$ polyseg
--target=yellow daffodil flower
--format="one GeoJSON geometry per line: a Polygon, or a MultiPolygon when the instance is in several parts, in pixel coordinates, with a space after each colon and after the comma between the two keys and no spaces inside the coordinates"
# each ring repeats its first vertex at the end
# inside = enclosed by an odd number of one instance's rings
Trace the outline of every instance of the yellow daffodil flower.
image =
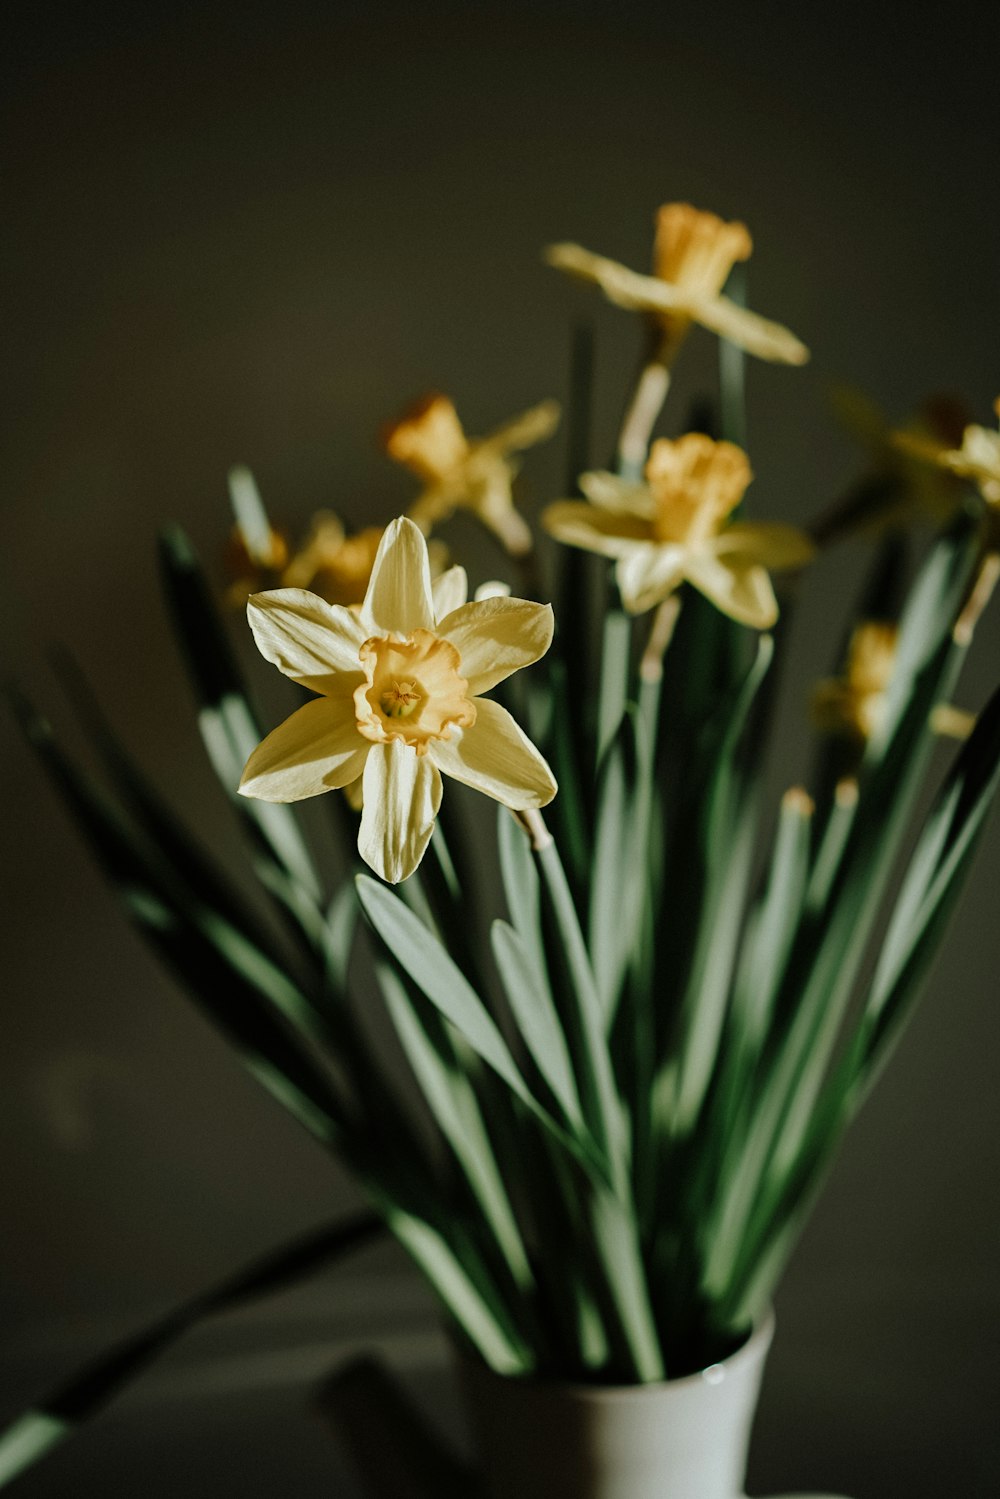
{"type": "Polygon", "coordinates": [[[653,275],[645,275],[569,242],[549,246],[543,254],[548,264],[599,286],[609,300],[621,307],[645,314],[662,336],[659,360],[668,364],[692,323],[697,323],[758,357],[775,362],[802,364],[809,358],[807,347],[786,328],[742,308],[720,292],[735,262],[747,259],[753,249],[750,234],[741,222],[729,222],[684,203],[669,203],[657,212],[653,275]]]}
{"type": "Polygon", "coordinates": [[[471,510],[498,538],[511,555],[524,555],[532,549],[532,532],[514,505],[511,486],[519,466],[510,453],[535,445],[552,435],[560,416],[558,403],[549,400],[527,411],[480,440],[467,438],[452,402],[444,395],[434,394],[423,399],[383,432],[383,444],[389,456],[408,468],[424,482],[424,489],[407,513],[425,534],[460,508],[471,510]]]}
{"type": "Polygon", "coordinates": [[[962,499],[955,475],[915,457],[908,445],[912,443],[921,451],[929,443],[934,449],[955,447],[968,420],[955,399],[941,394],[925,400],[904,432],[893,431],[883,411],[859,389],[839,384],[829,392],[839,422],[868,452],[868,465],[846,494],[810,525],[810,533],[820,546],[859,530],[873,536],[925,519],[937,527],[946,522],[962,499]]]}
{"type": "Polygon", "coordinates": [[[360,605],[366,593],[376,555],[384,533],[383,527],[367,527],[349,536],[340,520],[333,512],[321,511],[314,515],[310,531],[302,547],[289,560],[282,573],[281,586],[308,589],[332,604],[360,605]]]}
{"type": "MultiPolygon", "coordinates": [[[[887,696],[895,665],[898,643],[898,627],[887,621],[864,621],[855,628],[850,639],[843,676],[820,681],[812,692],[811,713],[814,724],[823,732],[849,737],[862,744],[880,732],[885,715],[887,696]]],[[[975,716],[950,704],[941,703],[931,711],[929,722],[932,732],[940,736],[958,739],[967,738],[975,724],[975,716]]]]}
{"type": "Polygon", "coordinates": [[[259,650],[287,676],[318,695],[267,736],[248,759],[239,788],[242,794],[276,802],[296,801],[361,781],[362,812],[358,843],[360,855],[383,879],[395,884],[416,870],[431,836],[442,793],[442,773],[472,786],[517,811],[536,809],[551,801],[557,786],[548,765],[504,708],[482,696],[513,672],[536,661],[549,647],[553,630],[551,606],[501,596],[466,604],[467,586],[463,569],[451,569],[432,587],[425,538],[411,521],[399,518],[388,527],[377,552],[364,601],[357,612],[294,588],[252,596],[247,613],[259,650]]]}
{"type": "MultiPolygon", "coordinates": [[[[894,443],[902,450],[974,483],[987,503],[993,507],[1000,507],[1000,431],[971,424],[965,427],[959,448],[950,447],[947,443],[902,432],[894,434],[894,443]]],[[[1000,397],[994,403],[994,410],[1000,419],[1000,397]]]]}
{"type": "Polygon", "coordinates": [[[884,716],[887,692],[895,665],[898,631],[894,624],[882,621],[866,621],[856,626],[849,643],[843,676],[823,680],[814,688],[811,705],[813,722],[824,732],[844,735],[865,742],[877,732],[884,716]]]}
{"type": "Polygon", "coordinates": [[[553,504],[543,513],[542,524],[557,540],[616,559],[616,580],[625,608],[632,613],[643,613],[662,601],[686,580],[718,608],[737,621],[762,629],[772,627],[779,612],[767,570],[798,567],[811,559],[815,548],[803,532],[784,524],[726,523],[753,476],[746,454],[735,445],[692,432],[675,441],[663,439],[654,442],[645,470],[646,484],[633,484],[607,472],[585,473],[578,482],[590,503],[566,501],[553,504]]]}

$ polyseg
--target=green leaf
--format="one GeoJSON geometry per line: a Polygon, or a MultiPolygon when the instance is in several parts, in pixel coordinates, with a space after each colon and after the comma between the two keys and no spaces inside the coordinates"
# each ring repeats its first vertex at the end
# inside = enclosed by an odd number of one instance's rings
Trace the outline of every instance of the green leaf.
{"type": "Polygon", "coordinates": [[[181,528],[173,527],[162,533],[160,547],[161,575],[170,616],[199,705],[198,722],[209,757],[224,789],[239,813],[259,853],[277,861],[315,901],[321,898],[321,884],[291,807],[238,796],[237,787],[247,758],[264,736],[245,689],[243,679],[194,550],[181,528]]]}
{"type": "Polygon", "coordinates": [[[185,908],[183,893],[171,885],[158,858],[151,856],[118,811],[97,791],[60,749],[49,725],[20,694],[11,695],[23,731],[61,795],[102,870],[158,954],[183,982],[199,1005],[242,1053],[245,1063],[312,1133],[329,1145],[339,1135],[341,1107],[332,1083],[287,1022],[301,1024],[309,1004],[270,961],[217,914],[200,907],[185,908]]]}
{"type": "Polygon", "coordinates": [[[385,963],[376,963],[376,973],[393,1025],[431,1115],[456,1155],[515,1282],[522,1294],[530,1293],[534,1282],[522,1237],[501,1176],[473,1086],[461,1068],[442,1021],[435,1010],[425,1016],[394,969],[385,963]]]}
{"type": "Polygon", "coordinates": [[[593,1144],[584,1137],[568,1135],[534,1097],[488,1010],[439,942],[396,894],[367,876],[359,875],[356,881],[361,908],[391,959],[434,1005],[513,1092],[566,1148],[593,1168],[593,1144]]]}
{"type": "Polygon", "coordinates": [[[583,1128],[583,1121],[579,1096],[565,1039],[547,979],[517,931],[505,922],[495,919],[491,929],[493,953],[511,1012],[519,1034],[538,1070],[559,1104],[564,1116],[575,1132],[583,1128]]]}

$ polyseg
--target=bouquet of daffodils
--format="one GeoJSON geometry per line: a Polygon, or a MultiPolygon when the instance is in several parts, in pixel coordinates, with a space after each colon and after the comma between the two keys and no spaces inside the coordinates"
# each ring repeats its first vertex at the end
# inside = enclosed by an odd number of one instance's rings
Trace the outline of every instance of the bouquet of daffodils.
{"type": "MultiPolygon", "coordinates": [[[[461,1344],[497,1372],[635,1384],[691,1372],[729,1353],[763,1314],[839,1142],[903,1029],[958,894],[998,781],[1000,696],[974,717],[950,705],[958,674],[999,569],[1000,433],[930,416],[894,434],[857,397],[843,400],[876,457],[862,485],[807,531],[746,517],[742,392],[744,355],[797,366],[808,352],[790,332],[745,307],[746,228],[678,203],[659,210],[652,276],[562,243],[546,259],[637,316],[644,348],[611,469],[579,473],[573,495],[548,505],[540,525],[556,543],[542,559],[513,493],[517,454],[553,433],[560,412],[548,401],[481,439],[468,438],[449,399],[430,396],[385,431],[385,450],[420,481],[409,515],[350,537],[333,515],[321,515],[298,551],[269,521],[248,471],[233,471],[235,583],[260,653],[301,690],[296,710],[268,733],[255,714],[214,601],[186,539],[171,531],[162,543],[167,600],[196,690],[204,744],[248,836],[262,903],[254,907],[143,777],[75,679],[77,701],[108,769],[111,795],[83,776],[28,704],[22,720],[136,922],[272,1095],[351,1168],[374,1210],[423,1270],[461,1344]],[[763,797],[767,733],[792,596],[818,546],[862,522],[875,534],[873,561],[832,662],[818,663],[815,784],[789,788],[775,809],[763,797]],[[719,415],[672,439],[655,436],[677,358],[699,328],[721,339],[719,415]],[[438,531],[458,507],[472,512],[504,547],[510,579],[471,591],[464,567],[447,563],[438,531]],[[331,884],[291,805],[323,794],[343,859],[343,878],[331,884]],[[922,824],[913,827],[936,735],[962,740],[922,824]],[[910,578],[900,538],[918,506],[932,509],[939,529],[910,578]],[[381,1004],[400,1045],[389,1065],[364,1010],[381,1004]],[[485,888],[496,919],[480,919],[485,888]]],[[[85,1396],[51,1403],[19,1437],[39,1449],[108,1386],[92,1379],[85,1396]]],[[[569,416],[578,451],[586,372],[578,367],[569,416]]],[[[198,1309],[269,1281],[259,1270],[198,1309]]],[[[320,1245],[324,1253],[365,1231],[362,1224],[320,1245]]]]}

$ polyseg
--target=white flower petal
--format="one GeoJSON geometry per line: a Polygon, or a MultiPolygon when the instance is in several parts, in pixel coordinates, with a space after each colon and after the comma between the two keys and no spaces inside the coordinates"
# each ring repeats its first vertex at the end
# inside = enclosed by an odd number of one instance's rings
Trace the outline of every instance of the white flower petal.
{"type": "Polygon", "coordinates": [[[685,568],[685,574],[689,582],[706,596],[721,611],[737,621],[758,629],[770,629],[778,619],[778,606],[768,574],[761,565],[717,558],[709,550],[689,555],[685,568]]]}
{"type": "Polygon", "coordinates": [[[373,746],[365,764],[362,793],[363,805],[358,844],[361,857],[383,880],[394,884],[408,877],[418,866],[431,836],[441,799],[442,786],[439,771],[428,755],[418,755],[412,747],[399,740],[373,746]]]}
{"type": "Polygon", "coordinates": [[[482,792],[514,810],[530,810],[546,805],[556,793],[557,785],[548,764],[506,710],[490,700],[478,700],[476,723],[460,733],[453,730],[451,739],[431,741],[428,752],[442,772],[482,792]]]}
{"type": "Polygon", "coordinates": [[[417,629],[434,630],[435,619],[426,541],[417,525],[406,517],[393,520],[386,530],[376,556],[366,596],[361,609],[361,621],[367,635],[410,634],[417,629]]]}
{"type": "Polygon", "coordinates": [[[548,649],[553,636],[554,622],[551,606],[508,597],[493,597],[466,604],[440,621],[436,632],[456,647],[460,656],[459,674],[468,681],[468,693],[473,696],[486,692],[517,670],[538,660],[548,649]]]}
{"type": "Polygon", "coordinates": [[[644,613],[666,598],[681,582],[684,575],[686,549],[674,544],[648,543],[634,546],[617,560],[615,572],[616,581],[625,609],[632,614],[644,613]]]}
{"type": "Polygon", "coordinates": [[[239,786],[240,794],[270,802],[294,802],[346,785],[361,775],[370,746],[358,732],[351,700],[323,697],[307,703],[271,732],[252,753],[245,767],[239,786]]]}
{"type": "Polygon", "coordinates": [[[488,580],[477,587],[474,596],[475,602],[480,602],[486,599],[498,597],[510,597],[511,593],[510,585],[500,580],[488,580]]]}
{"type": "Polygon", "coordinates": [[[551,535],[561,542],[612,557],[625,556],[634,549],[636,542],[648,543],[650,539],[650,527],[648,522],[627,513],[611,513],[584,502],[562,501],[548,506],[541,517],[543,527],[551,535]]]}
{"type": "Polygon", "coordinates": [[[465,604],[468,598],[468,579],[466,571],[462,566],[456,565],[449,568],[432,581],[432,593],[435,615],[438,621],[465,604]]]}
{"type": "Polygon", "coordinates": [[[362,679],[358,653],[368,634],[354,613],[342,606],[330,604],[313,593],[300,589],[282,589],[251,595],[247,607],[248,620],[259,651],[287,676],[312,690],[330,695],[349,695],[362,679]]]}

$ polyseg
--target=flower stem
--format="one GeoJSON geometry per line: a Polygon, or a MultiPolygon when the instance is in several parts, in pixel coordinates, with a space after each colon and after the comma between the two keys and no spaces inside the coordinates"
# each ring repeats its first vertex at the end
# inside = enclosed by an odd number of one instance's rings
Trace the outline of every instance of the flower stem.
{"type": "Polygon", "coordinates": [[[640,480],[647,456],[653,427],[662,408],[670,385],[671,371],[664,358],[658,352],[644,362],[624,417],[618,441],[617,464],[619,474],[625,479],[640,480]]]}

